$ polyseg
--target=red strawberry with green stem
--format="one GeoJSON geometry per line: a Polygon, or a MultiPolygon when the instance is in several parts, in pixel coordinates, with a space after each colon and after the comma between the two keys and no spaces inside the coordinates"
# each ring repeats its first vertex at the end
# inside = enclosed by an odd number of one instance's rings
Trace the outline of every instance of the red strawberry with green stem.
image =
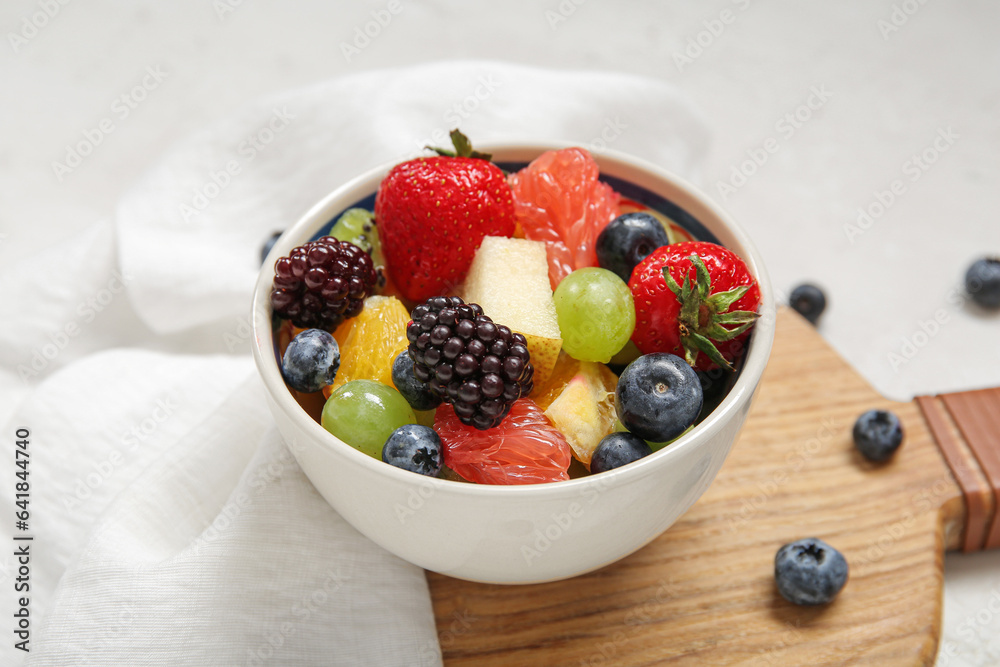
{"type": "Polygon", "coordinates": [[[453,129],[451,135],[455,152],[434,149],[439,156],[414,159],[395,166],[380,184],[375,203],[375,215],[389,274],[403,295],[411,301],[419,302],[433,296],[449,294],[464,278],[484,236],[511,236],[516,228],[511,190],[502,171],[489,161],[490,155],[475,152],[462,132],[453,129]]]}
{"type": "Polygon", "coordinates": [[[731,370],[734,362],[741,356],[748,331],[756,321],[761,297],[758,285],[742,259],[724,247],[708,242],[685,242],[660,247],[636,266],[629,282],[636,308],[636,325],[632,338],[642,353],[666,352],[682,356],[697,370],[708,370],[718,366],[731,370]]]}

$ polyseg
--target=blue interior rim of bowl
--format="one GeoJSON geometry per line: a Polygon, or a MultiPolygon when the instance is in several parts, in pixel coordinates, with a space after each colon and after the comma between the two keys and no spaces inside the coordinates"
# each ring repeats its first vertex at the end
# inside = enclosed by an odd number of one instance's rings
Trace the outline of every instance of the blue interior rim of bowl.
{"type": "MultiPolygon", "coordinates": [[[[600,180],[606,183],[625,198],[633,200],[664,215],[689,232],[696,240],[719,243],[718,239],[700,221],[687,211],[664,197],[626,180],[611,176],[601,175],[600,180]]],[[[349,206],[335,215],[317,230],[310,240],[315,240],[327,234],[334,223],[343,212],[351,208],[362,208],[374,211],[375,192],[349,206]]],[[[496,165],[508,173],[520,170],[527,166],[527,162],[497,162],[496,165]]]]}

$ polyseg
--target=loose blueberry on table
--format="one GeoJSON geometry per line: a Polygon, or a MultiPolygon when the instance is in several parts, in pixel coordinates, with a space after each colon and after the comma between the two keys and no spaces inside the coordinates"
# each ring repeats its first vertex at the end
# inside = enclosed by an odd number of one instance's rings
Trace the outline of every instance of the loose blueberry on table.
{"type": "Polygon", "coordinates": [[[864,457],[873,462],[883,462],[892,457],[902,443],[904,435],[901,423],[897,415],[891,412],[883,410],[870,410],[859,416],[854,425],[852,433],[855,446],[864,457]]]}
{"type": "Polygon", "coordinates": [[[849,568],[846,560],[840,552],[828,544],[816,538],[807,538],[783,545],[776,553],[774,565],[774,574],[777,588],[782,597],[795,605],[822,605],[833,601],[847,582],[849,568]]]}
{"type": "Polygon", "coordinates": [[[789,297],[789,305],[812,324],[816,324],[820,316],[824,312],[827,303],[824,292],[818,287],[812,284],[803,284],[794,288],[789,297]]]}
{"type": "Polygon", "coordinates": [[[965,276],[965,286],[968,293],[977,304],[985,308],[992,309],[1000,308],[1000,258],[984,258],[976,261],[969,268],[965,276]]]}
{"type": "Polygon", "coordinates": [[[495,484],[541,483],[568,479],[573,456],[592,474],[617,469],[647,456],[684,434],[703,416],[702,377],[717,377],[711,403],[723,400],[758,315],[761,291],[745,263],[731,251],[710,242],[677,242],[675,225],[635,201],[625,200],[601,179],[597,163],[583,148],[545,152],[525,168],[506,176],[456,130],[451,134],[455,150],[404,162],[391,169],[378,188],[374,210],[350,208],[332,222],[327,235],[303,244],[275,262],[271,303],[276,319],[283,374],[290,388],[326,399],[319,422],[346,444],[394,466],[435,477],[445,466],[466,481],[495,484]],[[618,379],[604,364],[624,366],[618,379]],[[467,293],[483,304],[462,300],[467,293]]]}

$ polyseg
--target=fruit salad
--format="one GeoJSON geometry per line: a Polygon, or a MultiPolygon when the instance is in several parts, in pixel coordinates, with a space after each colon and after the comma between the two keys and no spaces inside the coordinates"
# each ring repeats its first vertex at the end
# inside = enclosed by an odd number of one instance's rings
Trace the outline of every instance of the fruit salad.
{"type": "Polygon", "coordinates": [[[283,377],[302,408],[340,440],[366,454],[413,473],[481,484],[524,484],[554,482],[617,469],[667,446],[692,428],[724,398],[739,367],[762,298],[756,280],[740,257],[720,245],[695,238],[691,230],[659,211],[622,195],[601,175],[595,159],[582,147],[549,151],[508,174],[456,130],[451,133],[454,148],[398,164],[382,179],[372,208],[349,208],[323,234],[275,261],[271,299],[283,377]]]}

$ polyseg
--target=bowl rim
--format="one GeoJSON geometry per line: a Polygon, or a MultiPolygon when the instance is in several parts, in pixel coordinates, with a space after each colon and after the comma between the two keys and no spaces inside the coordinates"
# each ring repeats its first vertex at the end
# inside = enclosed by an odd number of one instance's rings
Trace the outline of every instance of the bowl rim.
{"type": "MultiPolygon", "coordinates": [[[[379,182],[392,167],[409,158],[405,157],[370,169],[336,188],[311,207],[277,239],[259,272],[252,299],[253,354],[256,367],[273,402],[310,437],[332,452],[352,459],[353,463],[401,483],[410,483],[441,492],[487,497],[498,496],[514,498],[573,496],[590,487],[614,486],[650,474],[660,467],[668,465],[680,452],[710,440],[710,436],[722,429],[743,405],[750,402],[769,358],[774,336],[776,309],[773,290],[758,250],[744,230],[718,205],[688,181],[643,159],[610,149],[592,153],[603,173],[606,165],[629,172],[644,172],[648,179],[664,182],[679,193],[684,201],[678,205],[688,211],[693,203],[717,218],[742,249],[741,257],[757,280],[761,293],[760,317],[755,325],[742,370],[728,394],[704,420],[669,445],[633,463],[611,471],[557,482],[520,485],[495,485],[471,483],[426,476],[414,477],[414,473],[391,466],[354,448],[327,431],[307,414],[287,388],[273,353],[272,313],[269,299],[274,259],[288,254],[293,248],[309,239],[338,212],[376,191],[379,182]]],[[[530,161],[544,152],[581,145],[570,142],[554,141],[544,143],[513,141],[484,143],[480,150],[494,152],[494,162],[530,161]]]]}

